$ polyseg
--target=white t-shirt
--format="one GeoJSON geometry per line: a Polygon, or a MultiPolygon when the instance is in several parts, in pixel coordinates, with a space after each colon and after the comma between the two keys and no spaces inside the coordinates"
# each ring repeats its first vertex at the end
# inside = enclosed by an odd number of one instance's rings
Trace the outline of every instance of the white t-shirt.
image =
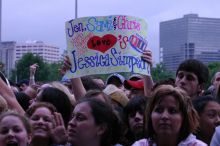
{"type": "MultiPolygon", "coordinates": [[[[196,138],[193,134],[190,134],[186,139],[180,142],[177,146],[208,146],[208,145],[201,141],[197,139],[196,138]]],[[[149,146],[149,141],[146,139],[142,139],[137,141],[131,146],[149,146]]],[[[154,144],[151,146],[157,146],[156,143],[152,143],[154,144]]]]}

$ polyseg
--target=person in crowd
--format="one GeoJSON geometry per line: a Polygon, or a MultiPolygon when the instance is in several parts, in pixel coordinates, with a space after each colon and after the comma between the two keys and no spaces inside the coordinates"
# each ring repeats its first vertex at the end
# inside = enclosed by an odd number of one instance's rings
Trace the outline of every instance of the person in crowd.
{"type": "Polygon", "coordinates": [[[31,97],[30,97],[26,94],[23,92],[19,92],[15,93],[16,98],[19,103],[25,112],[27,110],[30,105],[30,103],[31,97]]]}
{"type": "MultiPolygon", "coordinates": [[[[47,87],[53,87],[58,89],[64,92],[69,98],[73,106],[75,103],[75,98],[74,96],[70,91],[67,86],[66,86],[60,82],[54,81],[53,82],[47,83],[37,87],[37,89],[35,88],[36,90],[34,91],[38,90],[38,94],[40,90],[42,90],[47,87]]],[[[30,65],[29,69],[30,71],[30,79],[29,86],[31,87],[35,87],[38,85],[35,82],[35,74],[38,67],[39,69],[39,65],[37,63],[33,63],[35,64],[30,65]]],[[[25,92],[28,95],[33,99],[34,95],[32,96],[25,92]]],[[[36,93],[35,96],[36,98],[36,93]]],[[[66,80],[65,78],[64,80],[66,80]]]]}
{"type": "Polygon", "coordinates": [[[143,79],[143,76],[140,74],[139,74],[133,73],[135,74],[131,74],[128,79],[129,80],[133,81],[137,81],[143,79]]]}
{"type": "Polygon", "coordinates": [[[92,75],[94,76],[91,76],[93,81],[97,84],[100,89],[103,90],[105,88],[105,84],[103,79],[100,77],[96,75],[92,75]]]}
{"type": "Polygon", "coordinates": [[[68,97],[65,93],[58,89],[53,87],[47,87],[40,91],[40,92],[35,101],[34,100],[30,106],[32,106],[37,102],[46,102],[50,103],[54,106],[56,107],[57,111],[61,114],[64,121],[65,126],[67,127],[68,121],[70,120],[73,107],[68,97]]]}
{"type": "Polygon", "coordinates": [[[122,145],[127,146],[125,145],[129,146],[134,143],[134,142],[143,138],[144,138],[144,112],[146,108],[147,98],[143,96],[137,96],[133,98],[132,98],[125,107],[124,109],[125,119],[125,124],[126,122],[128,129],[128,133],[127,131],[126,137],[129,141],[129,143],[125,144],[122,145]]]}
{"type": "MultiPolygon", "coordinates": [[[[178,67],[177,72],[176,70],[175,86],[179,87],[184,90],[185,90],[187,94],[191,97],[191,99],[195,98],[203,93],[205,85],[205,84],[208,80],[209,72],[208,67],[200,61],[195,59],[188,59],[181,62],[181,63],[178,67]]],[[[150,84],[150,85],[144,87],[148,89],[146,90],[151,90],[153,87],[153,85],[154,84],[150,84]]],[[[145,94],[145,96],[149,96],[151,94],[145,94]]],[[[148,93],[150,93],[149,91],[148,93]]]]}
{"type": "Polygon", "coordinates": [[[8,84],[7,85],[1,77],[0,79],[0,94],[5,100],[7,102],[8,108],[16,111],[21,114],[24,114],[25,112],[17,100],[14,94],[14,92],[13,92],[8,84]]]}
{"type": "Polygon", "coordinates": [[[5,82],[6,85],[10,87],[10,85],[11,87],[10,82],[0,70],[0,79],[4,82],[5,82]]]}
{"type": "Polygon", "coordinates": [[[24,93],[30,97],[32,99],[36,97],[37,95],[37,91],[40,86],[41,85],[33,84],[35,85],[30,85],[22,92],[24,93]]]}
{"type": "MultiPolygon", "coordinates": [[[[47,83],[43,84],[37,88],[37,93],[36,97],[39,97],[43,90],[48,87],[52,87],[57,89],[65,93],[68,97],[71,102],[72,106],[74,106],[74,105],[76,101],[75,102],[75,98],[74,94],[71,93],[67,87],[60,82],[56,81],[54,81],[47,83]]],[[[32,98],[30,102],[31,104],[35,99],[36,101],[36,98],[32,98]]],[[[31,85],[31,86],[35,86],[36,84],[35,85],[31,85]]]]}
{"type": "Polygon", "coordinates": [[[29,85],[35,85],[35,74],[38,67],[39,69],[39,67],[38,63],[35,63],[29,66],[29,76],[30,74],[29,79],[29,85]]]}
{"type": "Polygon", "coordinates": [[[125,79],[124,76],[120,75],[122,74],[116,73],[112,73],[114,74],[111,74],[107,77],[106,82],[106,86],[110,84],[112,84],[119,88],[123,90],[124,88],[123,84],[125,79]]]}
{"type": "MultiPolygon", "coordinates": [[[[120,126],[122,131],[123,131],[121,136],[119,140],[120,145],[121,144],[128,143],[127,141],[129,141],[124,137],[124,133],[126,133],[127,129],[127,127],[124,121],[124,113],[123,108],[122,106],[114,105],[117,103],[114,103],[113,98],[111,101],[111,96],[106,95],[103,91],[97,90],[89,90],[85,95],[83,98],[93,98],[101,101],[105,103],[109,106],[113,108],[114,112],[116,115],[119,121],[120,126]]],[[[107,85],[110,86],[115,86],[113,85],[107,85]]],[[[119,89],[116,87],[115,87],[115,88],[119,89]]],[[[117,102],[116,100],[115,102],[117,102]]]]}
{"type": "Polygon", "coordinates": [[[31,85],[27,86],[25,90],[23,91],[16,92],[14,93],[16,97],[17,100],[21,106],[24,110],[25,111],[27,110],[30,105],[30,101],[34,99],[34,97],[35,99],[37,95],[37,91],[39,86],[35,84],[36,85],[31,85]]]}
{"type": "Polygon", "coordinates": [[[201,94],[202,94],[203,90],[204,90],[205,84],[208,80],[209,72],[208,67],[200,61],[195,59],[190,59],[183,61],[179,66],[176,72],[176,76],[175,85],[186,91],[187,93],[192,99],[195,98],[201,94]]]}
{"type": "Polygon", "coordinates": [[[160,146],[206,146],[208,145],[199,140],[192,134],[197,128],[199,124],[198,117],[197,113],[193,107],[192,102],[189,96],[180,88],[176,88],[170,85],[160,85],[153,91],[152,96],[149,100],[147,106],[145,114],[145,121],[146,139],[142,139],[135,142],[132,146],[151,146],[155,145],[160,146]]]}
{"type": "Polygon", "coordinates": [[[130,99],[134,92],[135,96],[137,92],[138,94],[139,92],[139,91],[144,94],[144,83],[143,76],[139,74],[132,74],[127,78],[129,79],[124,80],[124,82],[125,92],[129,99],[130,99]],[[140,83],[139,80],[142,80],[140,83]],[[135,82],[138,81],[137,83],[135,82]]]}
{"type": "Polygon", "coordinates": [[[216,94],[215,98],[220,102],[220,84],[219,84],[216,90],[216,94]]]}
{"type": "Polygon", "coordinates": [[[57,113],[56,110],[56,109],[52,104],[44,102],[38,102],[29,108],[26,113],[27,117],[28,117],[33,131],[32,132],[31,146],[50,146],[53,144],[65,144],[67,139],[67,135],[66,134],[63,120],[61,114],[57,113]]]}
{"type": "Polygon", "coordinates": [[[129,91],[128,95],[127,95],[129,99],[130,99],[136,96],[144,96],[144,80],[142,79],[137,80],[133,80],[129,79],[130,80],[126,80],[125,79],[124,84],[125,89],[129,90],[129,91]]]}
{"type": "Polygon", "coordinates": [[[29,80],[27,79],[23,79],[21,80],[17,83],[17,87],[18,86],[20,91],[25,91],[25,90],[29,85],[29,80]]]}
{"type": "Polygon", "coordinates": [[[128,102],[129,100],[125,93],[123,93],[125,92],[114,85],[112,84],[108,84],[110,85],[107,85],[105,89],[102,91],[106,94],[111,98],[112,104],[114,108],[118,107],[120,108],[124,108],[128,102]]]}
{"type": "Polygon", "coordinates": [[[13,92],[15,93],[19,92],[19,88],[16,83],[11,80],[9,80],[9,83],[13,92]]]}
{"type": "Polygon", "coordinates": [[[217,88],[220,83],[220,70],[218,70],[215,74],[212,79],[212,81],[211,81],[215,88],[217,88]]]}
{"type": "Polygon", "coordinates": [[[111,146],[117,143],[120,136],[120,128],[118,120],[111,107],[99,100],[92,98],[84,98],[79,101],[76,105],[72,114],[72,118],[69,123],[67,132],[68,134],[68,142],[73,146],[111,146]]]}
{"type": "Polygon", "coordinates": [[[72,90],[71,81],[69,78],[63,76],[60,82],[62,84],[67,87],[71,94],[72,90]]]}
{"type": "Polygon", "coordinates": [[[193,103],[194,107],[199,115],[199,128],[196,133],[196,137],[204,142],[209,145],[212,137],[215,131],[215,128],[220,125],[220,105],[218,101],[214,98],[211,96],[201,96],[193,100],[193,103]]]}
{"type": "MultiPolygon", "coordinates": [[[[116,115],[119,121],[120,126],[122,131],[124,131],[121,133],[126,133],[127,129],[127,127],[124,121],[124,114],[123,107],[119,106],[114,106],[114,105],[111,100],[111,97],[107,95],[102,91],[98,90],[89,90],[85,95],[83,98],[93,98],[101,101],[105,103],[109,106],[113,108],[114,112],[116,115]]],[[[121,143],[125,144],[123,143],[128,143],[127,140],[126,138],[125,140],[124,134],[122,134],[119,140],[120,145],[121,143]]]]}
{"type": "Polygon", "coordinates": [[[31,136],[31,127],[29,121],[23,116],[17,113],[11,111],[7,111],[7,112],[1,114],[0,117],[0,146],[27,146],[30,144],[31,136]]]}
{"type": "Polygon", "coordinates": [[[86,91],[93,90],[93,89],[100,90],[104,89],[104,85],[105,86],[103,81],[102,79],[95,76],[89,75],[91,76],[87,76],[81,77],[82,82],[84,87],[86,91]]]}
{"type": "Polygon", "coordinates": [[[220,70],[218,70],[214,75],[212,78],[211,83],[211,85],[206,92],[208,92],[205,94],[210,94],[215,97],[216,96],[217,96],[218,89],[220,82],[220,70]]]}
{"type": "Polygon", "coordinates": [[[147,63],[148,64],[147,69],[148,67],[148,74],[150,75],[143,75],[144,87],[144,95],[145,97],[149,97],[151,95],[152,89],[152,88],[154,84],[152,77],[150,74],[151,74],[151,68],[153,64],[152,55],[152,51],[151,53],[150,49],[145,49],[147,50],[144,50],[141,56],[141,59],[147,63]]]}
{"type": "Polygon", "coordinates": [[[56,81],[51,82],[49,84],[53,87],[58,89],[64,92],[68,97],[71,102],[71,103],[74,107],[76,101],[75,98],[74,94],[72,94],[68,88],[60,82],[56,81]]]}
{"type": "Polygon", "coordinates": [[[175,86],[175,79],[171,78],[166,79],[162,80],[161,80],[155,83],[152,89],[153,92],[154,90],[155,89],[159,86],[162,85],[170,85],[175,86]]]}
{"type": "Polygon", "coordinates": [[[90,90],[85,94],[84,98],[95,98],[102,101],[111,106],[112,102],[111,104],[111,100],[110,97],[103,92],[104,91],[96,90],[90,90]]]}

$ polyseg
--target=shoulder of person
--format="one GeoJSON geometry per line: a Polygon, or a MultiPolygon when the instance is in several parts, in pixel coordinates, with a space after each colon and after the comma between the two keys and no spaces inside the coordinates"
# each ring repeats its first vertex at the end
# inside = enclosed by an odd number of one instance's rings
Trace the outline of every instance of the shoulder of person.
{"type": "Polygon", "coordinates": [[[215,128],[215,133],[214,133],[211,141],[210,146],[215,146],[220,145],[220,126],[219,126],[215,128]]]}
{"type": "Polygon", "coordinates": [[[197,139],[195,135],[191,134],[190,134],[187,138],[179,143],[178,146],[208,146],[208,145],[200,140],[197,139]]]}
{"type": "Polygon", "coordinates": [[[220,135],[220,126],[219,126],[215,128],[215,132],[219,135],[220,135]]]}
{"type": "Polygon", "coordinates": [[[131,145],[133,146],[149,146],[149,141],[146,139],[142,139],[137,141],[133,144],[131,145]]]}

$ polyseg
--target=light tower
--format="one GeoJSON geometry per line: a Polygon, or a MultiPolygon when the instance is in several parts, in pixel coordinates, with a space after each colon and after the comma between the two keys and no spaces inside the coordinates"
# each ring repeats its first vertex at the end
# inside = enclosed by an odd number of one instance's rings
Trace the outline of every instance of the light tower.
{"type": "Polygon", "coordinates": [[[78,18],[78,4],[77,0],[75,0],[75,19],[78,18]]]}

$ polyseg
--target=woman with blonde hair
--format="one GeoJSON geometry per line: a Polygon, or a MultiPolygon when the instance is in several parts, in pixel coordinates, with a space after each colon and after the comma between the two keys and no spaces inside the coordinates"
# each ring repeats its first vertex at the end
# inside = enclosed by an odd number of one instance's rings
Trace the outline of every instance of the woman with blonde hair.
{"type": "Polygon", "coordinates": [[[193,106],[190,98],[182,89],[174,87],[170,85],[160,85],[154,90],[150,99],[149,100],[145,114],[145,121],[146,139],[142,139],[134,143],[133,146],[151,146],[155,145],[160,146],[206,146],[206,144],[198,139],[192,134],[197,128],[199,124],[198,121],[198,116],[193,106]]]}

